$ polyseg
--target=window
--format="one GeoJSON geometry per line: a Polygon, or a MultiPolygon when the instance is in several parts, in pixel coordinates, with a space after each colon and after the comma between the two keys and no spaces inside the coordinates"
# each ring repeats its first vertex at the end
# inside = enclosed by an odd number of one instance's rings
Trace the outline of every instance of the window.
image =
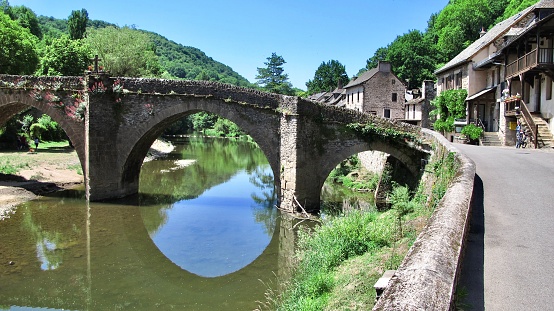
{"type": "Polygon", "coordinates": [[[553,82],[551,78],[547,76],[545,80],[546,92],[546,100],[551,100],[552,98],[552,82],[553,82]]]}
{"type": "Polygon", "coordinates": [[[455,88],[457,89],[461,89],[462,87],[462,72],[460,72],[455,75],[455,88]]]}
{"type": "Polygon", "coordinates": [[[416,109],[415,104],[414,103],[413,106],[413,119],[417,118],[415,117],[416,109]]]}
{"type": "Polygon", "coordinates": [[[392,93],[392,101],[395,102],[397,101],[397,93],[392,93]]]}
{"type": "Polygon", "coordinates": [[[406,105],[407,109],[405,113],[406,114],[405,119],[409,119],[410,105],[406,105]]]}
{"type": "Polygon", "coordinates": [[[392,79],[391,81],[393,86],[395,83],[395,79],[392,79]]]}
{"type": "Polygon", "coordinates": [[[360,93],[358,89],[357,96],[357,100],[359,103],[360,97],[360,93]]]}
{"type": "Polygon", "coordinates": [[[390,118],[390,109],[384,109],[384,118],[390,118]]]}

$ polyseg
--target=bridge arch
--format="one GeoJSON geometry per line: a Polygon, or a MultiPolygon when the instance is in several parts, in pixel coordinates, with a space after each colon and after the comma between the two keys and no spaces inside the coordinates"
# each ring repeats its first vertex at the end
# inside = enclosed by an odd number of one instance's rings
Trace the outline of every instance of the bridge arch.
{"type": "MultiPolygon", "coordinates": [[[[279,160],[279,150],[273,146],[279,145],[279,121],[278,114],[271,110],[265,109],[251,109],[249,114],[244,108],[244,104],[236,103],[230,103],[217,99],[178,95],[157,96],[133,94],[125,96],[123,105],[127,105],[124,117],[114,129],[115,139],[113,143],[118,151],[116,157],[120,162],[115,169],[120,172],[118,179],[111,181],[120,185],[121,196],[138,192],[139,180],[141,166],[150,146],[163,132],[171,124],[188,115],[203,111],[211,113],[227,119],[233,122],[253,138],[265,155],[274,173],[276,188],[279,184],[278,176],[279,160]]],[[[105,97],[103,101],[110,101],[105,97]]]]}
{"type": "Polygon", "coordinates": [[[68,137],[75,149],[82,167],[84,168],[85,156],[84,121],[66,116],[65,110],[57,108],[45,101],[38,101],[31,97],[29,90],[21,89],[9,90],[9,92],[0,89],[0,111],[3,111],[0,115],[0,125],[4,124],[14,116],[28,107],[36,108],[44,114],[48,115],[56,122],[60,125],[68,137]]]}

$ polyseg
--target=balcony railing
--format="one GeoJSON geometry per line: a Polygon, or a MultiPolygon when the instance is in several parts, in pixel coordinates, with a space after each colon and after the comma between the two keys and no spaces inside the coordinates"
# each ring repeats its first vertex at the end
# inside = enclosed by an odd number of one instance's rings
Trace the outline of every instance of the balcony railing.
{"type": "Polygon", "coordinates": [[[554,65],[554,48],[538,48],[540,49],[535,49],[514,61],[506,66],[506,77],[509,78],[513,77],[521,73],[536,67],[539,65],[554,65]]]}

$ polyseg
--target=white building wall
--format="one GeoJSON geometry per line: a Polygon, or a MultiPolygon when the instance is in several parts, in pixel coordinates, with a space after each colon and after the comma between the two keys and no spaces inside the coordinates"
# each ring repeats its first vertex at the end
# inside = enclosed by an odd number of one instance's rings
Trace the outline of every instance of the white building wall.
{"type": "Polygon", "coordinates": [[[549,124],[550,133],[551,131],[554,135],[554,81],[551,80],[543,76],[541,79],[541,116],[546,119],[549,124]],[[547,83],[550,83],[551,90],[551,94],[550,99],[547,99],[547,92],[548,88],[547,83]]]}
{"type": "Polygon", "coordinates": [[[421,103],[417,103],[419,104],[406,104],[405,107],[405,120],[412,121],[421,121],[422,119],[422,107],[421,103]],[[414,111],[414,107],[415,109],[415,114],[414,111]]]}
{"type": "Polygon", "coordinates": [[[360,111],[362,111],[363,104],[364,92],[363,86],[359,86],[353,87],[346,90],[346,98],[344,99],[346,103],[346,108],[355,110],[360,111]]]}

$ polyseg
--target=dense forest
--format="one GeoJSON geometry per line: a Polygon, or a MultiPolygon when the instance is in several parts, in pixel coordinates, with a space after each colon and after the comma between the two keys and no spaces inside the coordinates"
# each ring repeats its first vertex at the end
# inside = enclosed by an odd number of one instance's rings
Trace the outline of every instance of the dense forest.
{"type": "MultiPolygon", "coordinates": [[[[266,88],[260,83],[251,83],[228,66],[214,60],[199,49],[176,43],[156,33],[137,29],[132,26],[119,27],[109,22],[89,19],[85,9],[71,12],[68,19],[57,19],[52,17],[36,16],[32,9],[22,6],[10,6],[8,0],[0,0],[1,29],[10,29],[10,34],[2,34],[3,45],[12,46],[13,50],[3,50],[0,54],[0,72],[12,74],[66,75],[80,73],[87,68],[90,56],[98,53],[107,62],[107,66],[113,75],[119,75],[217,81],[241,86],[271,90],[280,90],[280,85],[266,88]],[[126,47],[98,43],[110,42],[115,37],[129,43],[126,47]],[[128,65],[120,63],[123,58],[127,60],[128,65]],[[130,72],[129,68],[140,68],[130,72]]],[[[481,30],[488,30],[500,21],[509,17],[538,1],[534,0],[451,0],[442,10],[429,16],[427,30],[408,30],[386,46],[377,49],[367,60],[367,64],[359,73],[375,67],[379,60],[390,61],[397,76],[408,83],[410,89],[419,87],[424,79],[434,79],[433,72],[478,38],[481,30]]],[[[348,79],[344,67],[339,60],[322,60],[322,64],[314,74],[314,79],[306,82],[307,92],[301,94],[298,89],[294,90],[297,95],[307,95],[336,87],[339,80],[345,83],[348,79]]],[[[285,79],[278,83],[289,84],[285,73],[280,72],[285,79]]],[[[272,55],[276,60],[282,56],[272,55]]],[[[283,68],[277,66],[268,70],[283,68]]],[[[286,86],[286,93],[292,93],[286,86]]],[[[258,68],[260,73],[266,68],[258,68]]]]}

